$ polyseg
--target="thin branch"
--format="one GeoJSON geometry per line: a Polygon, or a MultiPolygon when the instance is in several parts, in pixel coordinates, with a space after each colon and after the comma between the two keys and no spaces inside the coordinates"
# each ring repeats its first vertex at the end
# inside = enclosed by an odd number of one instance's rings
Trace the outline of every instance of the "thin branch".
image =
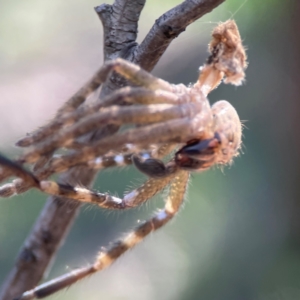
{"type": "Polygon", "coordinates": [[[168,11],[155,21],[155,23],[139,47],[136,48],[133,54],[134,57],[132,61],[148,71],[151,71],[172,41],[181,34],[185,30],[187,26],[211,11],[226,0],[187,0],[168,11]]]}
{"type": "Polygon", "coordinates": [[[139,17],[142,10],[145,4],[146,0],[134,0],[136,1],[128,0],[116,0],[113,6],[105,4],[95,7],[95,10],[99,17],[102,23],[104,31],[104,48],[105,60],[109,60],[114,59],[118,57],[123,57],[122,52],[130,45],[136,45],[136,41],[139,17]],[[126,18],[130,15],[130,19],[126,18]]]}
{"type": "MultiPolygon", "coordinates": [[[[156,22],[140,46],[136,42],[138,20],[146,0],[115,0],[113,5],[104,4],[95,8],[104,28],[104,54],[105,60],[111,60],[120,57],[139,64],[147,71],[151,71],[171,42],[176,37],[191,23],[212,10],[226,0],[186,0],[160,17],[156,22]]],[[[50,197],[23,246],[18,256],[14,267],[3,286],[0,296],[0,300],[11,300],[38,284],[50,263],[54,259],[56,252],[67,234],[78,212],[79,205],[66,199],[50,197]]],[[[87,187],[91,185],[96,172],[90,169],[77,167],[60,176],[60,182],[76,183],[80,182],[87,187]]],[[[102,87],[101,98],[114,90],[122,86],[126,83],[117,76],[111,76],[110,80],[102,87]]],[[[110,125],[98,130],[92,135],[87,138],[87,142],[96,140],[101,137],[112,134],[118,130],[118,126],[110,125]]]]}

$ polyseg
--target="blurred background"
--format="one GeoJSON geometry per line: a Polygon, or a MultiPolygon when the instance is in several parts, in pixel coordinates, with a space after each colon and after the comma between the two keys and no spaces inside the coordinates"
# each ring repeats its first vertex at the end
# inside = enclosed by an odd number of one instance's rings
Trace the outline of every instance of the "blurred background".
{"type": "MultiPolygon", "coordinates": [[[[58,300],[77,299],[138,299],[142,300],[159,299],[258,300],[284,300],[300,299],[300,214],[299,163],[300,143],[297,137],[299,133],[300,54],[300,2],[272,0],[227,0],[224,4],[191,26],[175,40],[154,70],[154,74],[171,82],[189,84],[197,78],[198,68],[206,59],[210,33],[217,23],[233,17],[238,24],[249,58],[246,83],[239,88],[222,85],[210,95],[211,102],[225,98],[234,105],[245,124],[243,153],[230,168],[216,169],[192,176],[185,207],[171,224],[151,236],[143,243],[125,255],[109,269],[82,281],[78,285],[49,298],[58,300]]],[[[58,107],[87,80],[102,63],[102,27],[92,7],[102,4],[101,0],[27,0],[0,1],[1,11],[0,32],[0,151],[11,157],[16,157],[20,151],[13,146],[16,140],[51,119],[58,107]]],[[[141,208],[125,212],[108,212],[92,206],[84,206],[47,276],[50,279],[92,261],[100,247],[121,236],[163,204],[161,196],[141,208]]],[[[22,244],[45,202],[46,196],[35,190],[19,196],[0,200],[0,284],[4,281],[22,244]]],[[[144,180],[143,176],[132,168],[101,172],[94,188],[120,195],[144,180]]],[[[141,41],[156,19],[167,10],[181,2],[173,0],[165,1],[153,0],[146,3],[139,24],[139,41],[141,41]]]]}

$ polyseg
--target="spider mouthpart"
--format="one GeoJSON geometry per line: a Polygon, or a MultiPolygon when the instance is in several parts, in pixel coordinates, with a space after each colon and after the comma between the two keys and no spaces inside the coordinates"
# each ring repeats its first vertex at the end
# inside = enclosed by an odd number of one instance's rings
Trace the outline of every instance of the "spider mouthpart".
{"type": "Polygon", "coordinates": [[[199,140],[189,144],[180,149],[175,155],[175,159],[176,165],[183,169],[190,170],[203,170],[207,169],[216,163],[216,156],[220,147],[221,142],[219,134],[216,132],[214,137],[210,139],[199,140]]]}
{"type": "Polygon", "coordinates": [[[166,177],[175,172],[177,168],[173,161],[169,162],[166,166],[162,160],[152,158],[148,158],[144,160],[140,156],[136,155],[132,155],[132,161],[137,169],[141,172],[150,177],[155,178],[161,178],[166,177]]]}
{"type": "Polygon", "coordinates": [[[238,155],[238,151],[241,145],[242,127],[237,113],[233,106],[228,101],[222,100],[215,103],[212,107],[212,111],[214,118],[214,137],[207,139],[198,139],[190,141],[175,154],[175,162],[178,167],[183,169],[192,171],[195,170],[205,170],[211,167],[215,164],[227,164],[231,162],[233,158],[238,155]]]}

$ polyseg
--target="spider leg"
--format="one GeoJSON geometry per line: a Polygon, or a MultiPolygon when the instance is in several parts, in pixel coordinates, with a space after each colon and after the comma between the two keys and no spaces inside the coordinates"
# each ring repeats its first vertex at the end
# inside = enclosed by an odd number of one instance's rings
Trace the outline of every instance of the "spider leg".
{"type": "Polygon", "coordinates": [[[72,125],[86,117],[94,113],[99,112],[100,109],[110,106],[124,103],[135,104],[170,104],[177,105],[188,101],[182,95],[181,97],[173,93],[161,90],[156,90],[154,91],[140,87],[135,88],[125,87],[104,98],[101,102],[90,105],[83,106],[70,113],[66,113],[58,116],[48,124],[29,135],[17,141],[16,145],[20,147],[27,147],[42,141],[55,133],[65,127],[72,125]]]}
{"type": "MultiPolygon", "coordinates": [[[[225,164],[231,161],[233,157],[237,155],[239,149],[241,144],[242,127],[238,115],[232,105],[226,101],[217,101],[212,107],[212,112],[215,116],[215,135],[186,146],[176,153],[176,163],[182,168],[193,170],[203,170],[216,163],[225,164]],[[197,153],[195,158],[193,153],[197,153]]],[[[74,164],[81,163],[82,151],[80,155],[76,154],[53,159],[50,169],[50,173],[63,171],[74,164]]],[[[163,176],[168,173],[160,161],[156,160],[149,161],[145,164],[141,164],[135,159],[136,167],[142,172],[149,176],[163,176]],[[158,172],[157,175],[153,173],[158,172]]],[[[5,197],[10,196],[17,191],[22,192],[26,190],[18,178],[14,183],[3,186],[0,190],[0,195],[5,197]]],[[[98,158],[87,163],[95,167],[101,168],[105,159],[98,158]]],[[[115,158],[108,158],[107,166],[116,164],[115,158]]],[[[91,156],[90,148],[84,148],[89,149],[86,153],[91,156]]],[[[124,157],[120,160],[124,164],[124,157]]],[[[134,131],[133,136],[136,136],[136,131],[134,131]]],[[[101,148],[101,143],[96,146],[101,148]]],[[[167,146],[175,147],[172,144],[167,146]]],[[[105,145],[105,139],[102,145],[105,145]]],[[[116,140],[121,141],[118,137],[116,140]]],[[[151,156],[156,157],[153,153],[151,156]]],[[[135,130],[143,130],[141,128],[135,130]]]]}
{"type": "Polygon", "coordinates": [[[40,157],[34,164],[32,168],[33,172],[38,172],[38,171],[43,169],[49,161],[53,155],[53,152],[50,152],[46,154],[45,155],[40,157]]]}
{"type": "Polygon", "coordinates": [[[168,164],[166,164],[162,161],[158,159],[153,158],[149,158],[145,159],[141,156],[137,155],[132,155],[132,160],[136,168],[141,172],[150,177],[155,178],[161,178],[166,177],[173,173],[176,169],[174,164],[172,161],[168,164]]]}
{"type": "Polygon", "coordinates": [[[50,195],[60,196],[77,201],[96,204],[101,207],[109,209],[123,209],[135,207],[145,202],[159,192],[172,180],[175,175],[176,167],[173,162],[173,172],[169,174],[169,176],[159,180],[151,178],[138,188],[126,194],[123,199],[94,191],[81,187],[74,187],[67,184],[63,184],[52,181],[41,181],[33,174],[16,163],[9,160],[2,156],[0,156],[0,162],[1,166],[10,170],[17,176],[21,178],[30,186],[38,189],[50,195]]]}
{"type": "Polygon", "coordinates": [[[2,167],[2,169],[6,169],[9,171],[5,174],[13,175],[21,178],[25,181],[30,183],[29,184],[33,187],[38,187],[39,183],[37,178],[31,173],[23,168],[22,167],[22,166],[8,159],[2,155],[0,153],[0,164],[2,167]]]}
{"type": "Polygon", "coordinates": [[[115,71],[126,79],[135,84],[141,86],[145,87],[152,90],[162,89],[163,90],[172,92],[175,88],[170,83],[154,76],[141,68],[139,66],[120,58],[116,59],[112,61],[106,61],[102,68],[102,75],[100,76],[107,78],[111,71],[115,71]]]}
{"type": "MultiPolygon", "coordinates": [[[[122,154],[112,155],[106,155],[87,162],[81,165],[96,169],[100,169],[112,167],[119,167],[129,165],[132,163],[132,156],[134,152],[122,154]]],[[[18,178],[9,183],[8,183],[0,187],[0,197],[10,197],[16,194],[20,194],[25,192],[33,186],[28,181],[18,178]]],[[[175,144],[165,144],[154,148],[151,152],[141,151],[138,155],[146,159],[150,157],[162,158],[167,155],[175,148],[175,144]]],[[[43,180],[47,178],[52,174],[57,172],[57,170],[53,169],[46,168],[34,173],[34,175],[39,181],[43,180]]],[[[2,180],[1,181],[10,176],[17,175],[11,170],[6,168],[1,170],[0,176],[2,180]]],[[[132,145],[127,144],[124,150],[137,152],[141,149],[132,145]]]]}
{"type": "Polygon", "coordinates": [[[29,163],[36,162],[41,156],[66,145],[71,144],[76,138],[93,130],[98,126],[104,124],[143,124],[165,122],[172,119],[193,118],[198,109],[199,103],[188,103],[176,106],[168,104],[159,104],[144,106],[141,105],[126,107],[113,106],[108,108],[103,109],[100,113],[97,113],[60,132],[44,142],[36,145],[34,149],[21,157],[19,161],[23,163],[25,162],[29,163]]]}
{"type": "MultiPolygon", "coordinates": [[[[49,163],[49,168],[53,168],[58,172],[62,172],[70,167],[93,159],[98,156],[106,153],[111,149],[119,150],[125,143],[132,143],[142,145],[146,145],[154,143],[160,144],[167,143],[173,144],[176,143],[182,143],[193,138],[190,121],[187,117],[183,119],[166,121],[167,122],[150,125],[128,130],[100,140],[91,145],[84,147],[79,151],[71,154],[63,155],[58,158],[53,158],[49,163]],[[191,132],[191,136],[187,133],[191,132]]],[[[199,135],[204,133],[199,132],[199,135]]]]}
{"type": "Polygon", "coordinates": [[[101,84],[103,82],[101,77],[98,75],[101,75],[101,69],[96,72],[88,82],[84,85],[72,96],[68,99],[56,113],[56,117],[59,117],[67,113],[74,111],[86,100],[88,96],[94,92],[101,84]]]}
{"type": "Polygon", "coordinates": [[[1,182],[8,178],[9,177],[13,176],[13,172],[10,170],[6,168],[0,167],[0,182],[1,182]]]}
{"type": "MultiPolygon", "coordinates": [[[[86,99],[89,95],[99,87],[108,77],[113,70],[118,73],[128,80],[135,84],[142,86],[151,90],[156,90],[158,89],[173,92],[175,88],[174,86],[163,80],[158,78],[143,70],[138,66],[120,58],[116,58],[118,59],[111,61],[107,61],[95,74],[88,82],[60,108],[57,114],[57,118],[58,118],[77,109],[86,99]]],[[[26,141],[19,141],[19,145],[22,146],[22,144],[26,145],[26,141]]]]}
{"type": "MultiPolygon", "coordinates": [[[[4,197],[5,198],[24,193],[25,192],[29,190],[32,186],[31,182],[20,178],[16,178],[18,179],[14,179],[11,183],[7,183],[1,186],[0,187],[0,197],[4,197]]],[[[47,168],[34,172],[34,176],[40,181],[45,179],[52,175],[54,173],[51,169],[47,168]]],[[[9,170],[4,172],[4,174],[2,170],[0,177],[1,179],[0,181],[2,181],[6,178],[13,176],[18,176],[11,170],[9,170]]]]}
{"type": "Polygon", "coordinates": [[[103,208],[110,209],[125,209],[137,207],[147,201],[163,189],[173,179],[177,168],[173,162],[173,172],[169,174],[162,179],[152,178],[148,179],[143,185],[136,189],[124,195],[124,197],[122,198],[115,197],[105,193],[105,194],[98,192],[93,191],[83,188],[79,187],[75,187],[68,185],[60,184],[53,181],[41,181],[39,189],[44,192],[52,195],[59,196],[82,202],[95,204],[103,208]]]}
{"type": "MultiPolygon", "coordinates": [[[[157,78],[134,64],[119,58],[114,61],[106,62],[103,66],[86,84],[59,109],[55,119],[47,126],[46,126],[41,130],[32,134],[17,142],[17,146],[28,146],[35,142],[35,140],[40,140],[52,134],[61,127],[65,124],[60,121],[61,117],[69,113],[74,111],[85,101],[87,97],[101,85],[101,83],[105,81],[112,71],[116,71],[127,79],[136,84],[144,86],[151,90],[161,89],[167,91],[173,91],[174,87],[166,81],[157,78]]],[[[43,167],[48,161],[52,154],[50,150],[44,158],[40,158],[34,169],[37,170],[43,167]]],[[[71,119],[67,118],[66,122],[71,119]]],[[[114,100],[109,100],[109,102],[114,100]]]]}
{"type": "Polygon", "coordinates": [[[145,237],[163,226],[173,218],[179,210],[183,201],[189,177],[189,173],[185,171],[179,170],[176,174],[171,183],[169,192],[164,209],[159,211],[150,219],[141,224],[123,238],[110,245],[107,249],[102,248],[95,261],[92,265],[75,270],[69,273],[45,283],[31,290],[26,292],[17,299],[19,300],[30,300],[36,298],[43,298],[71,285],[83,278],[106,268],[119,258],[123,254],[128,250],[131,249],[145,238],[145,237]]]}
{"type": "MultiPolygon", "coordinates": [[[[62,118],[62,116],[67,115],[74,111],[86,100],[88,96],[96,90],[106,78],[103,74],[102,68],[97,71],[91,79],[71,97],[64,104],[58,111],[54,120],[37,132],[34,132],[30,134],[16,143],[17,146],[24,147],[29,146],[31,143],[32,137],[39,136],[39,132],[44,129],[48,132],[53,133],[53,129],[51,132],[51,128],[52,128],[57,126],[57,122],[54,121],[58,120],[62,118]],[[48,127],[50,127],[49,131],[48,127]]],[[[39,160],[34,167],[35,170],[42,168],[47,162],[52,153],[49,153],[48,155],[40,159],[39,160]]]]}
{"type": "MultiPolygon", "coordinates": [[[[133,163],[139,169],[136,165],[135,160],[136,155],[134,154],[138,152],[137,157],[142,159],[147,160],[151,158],[155,159],[161,158],[169,154],[175,148],[175,144],[165,144],[155,148],[151,151],[143,151],[137,152],[137,151],[125,154],[109,155],[101,156],[82,164],[86,166],[97,170],[106,168],[111,167],[121,167],[129,165],[133,163]]],[[[152,177],[154,176],[149,176],[152,177]]]]}
{"type": "MultiPolygon", "coordinates": [[[[189,97],[179,96],[173,93],[160,90],[154,91],[143,88],[131,88],[127,87],[117,91],[108,97],[104,98],[102,102],[87,106],[81,107],[72,113],[66,114],[55,119],[47,125],[36,131],[30,135],[23,138],[16,143],[17,146],[26,147],[42,141],[54,134],[60,129],[73,124],[81,120],[82,118],[98,111],[102,108],[114,104],[122,103],[143,104],[147,104],[152,103],[161,104],[163,103],[176,105],[187,102],[189,97]]],[[[33,171],[35,172],[43,168],[47,164],[53,153],[51,151],[40,158],[33,167],[33,171]]],[[[80,143],[76,141],[66,147],[70,149],[77,149],[84,146],[80,143]]]]}
{"type": "MultiPolygon", "coordinates": [[[[33,187],[25,181],[19,178],[15,179],[10,183],[7,183],[0,187],[0,197],[5,198],[7,198],[13,196],[17,194],[21,194],[24,192],[28,191],[28,190],[33,187]]],[[[10,176],[13,176],[13,174],[10,174],[10,176]]]]}

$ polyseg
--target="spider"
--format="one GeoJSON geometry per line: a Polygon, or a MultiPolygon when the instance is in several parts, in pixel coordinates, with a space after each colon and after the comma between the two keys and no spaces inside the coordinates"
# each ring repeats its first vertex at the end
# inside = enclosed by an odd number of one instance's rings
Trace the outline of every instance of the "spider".
{"type": "Polygon", "coordinates": [[[87,84],[68,100],[50,123],[17,142],[18,146],[32,148],[15,161],[11,161],[0,155],[0,180],[13,176],[19,177],[11,183],[0,187],[0,196],[6,197],[16,193],[21,193],[31,188],[36,188],[46,193],[84,202],[93,203],[106,209],[128,209],[142,204],[168,186],[169,191],[164,208],[124,237],[100,252],[93,264],[73,271],[24,293],[19,299],[26,300],[45,297],[62,289],[89,275],[102,270],[110,265],[125,252],[140,242],[150,233],[160,228],[173,218],[179,210],[183,202],[190,172],[207,170],[214,165],[224,165],[230,163],[237,154],[241,145],[242,127],[238,114],[228,101],[221,100],[210,106],[207,96],[210,91],[217,87],[223,78],[225,83],[240,85],[244,79],[244,70],[247,65],[245,51],[236,24],[232,19],[218,25],[213,31],[209,50],[211,54],[201,70],[198,80],[193,86],[173,85],[148,73],[137,66],[121,59],[106,62],[87,84]],[[46,180],[52,174],[64,171],[71,167],[80,165],[96,169],[132,164],[149,178],[142,186],[128,193],[122,199],[108,194],[92,191],[82,187],[46,180]],[[81,106],[89,94],[96,90],[109,76],[114,77],[115,71],[136,86],[122,88],[103,99],[101,103],[81,106]],[[134,127],[103,138],[91,144],[84,144],[80,138],[93,131],[97,127],[106,124],[134,124],[134,127]],[[175,151],[167,164],[160,160],[175,151]],[[32,172],[24,168],[25,163],[34,164],[32,172]],[[55,154],[58,148],[68,152],[60,155],[55,154]]]}

